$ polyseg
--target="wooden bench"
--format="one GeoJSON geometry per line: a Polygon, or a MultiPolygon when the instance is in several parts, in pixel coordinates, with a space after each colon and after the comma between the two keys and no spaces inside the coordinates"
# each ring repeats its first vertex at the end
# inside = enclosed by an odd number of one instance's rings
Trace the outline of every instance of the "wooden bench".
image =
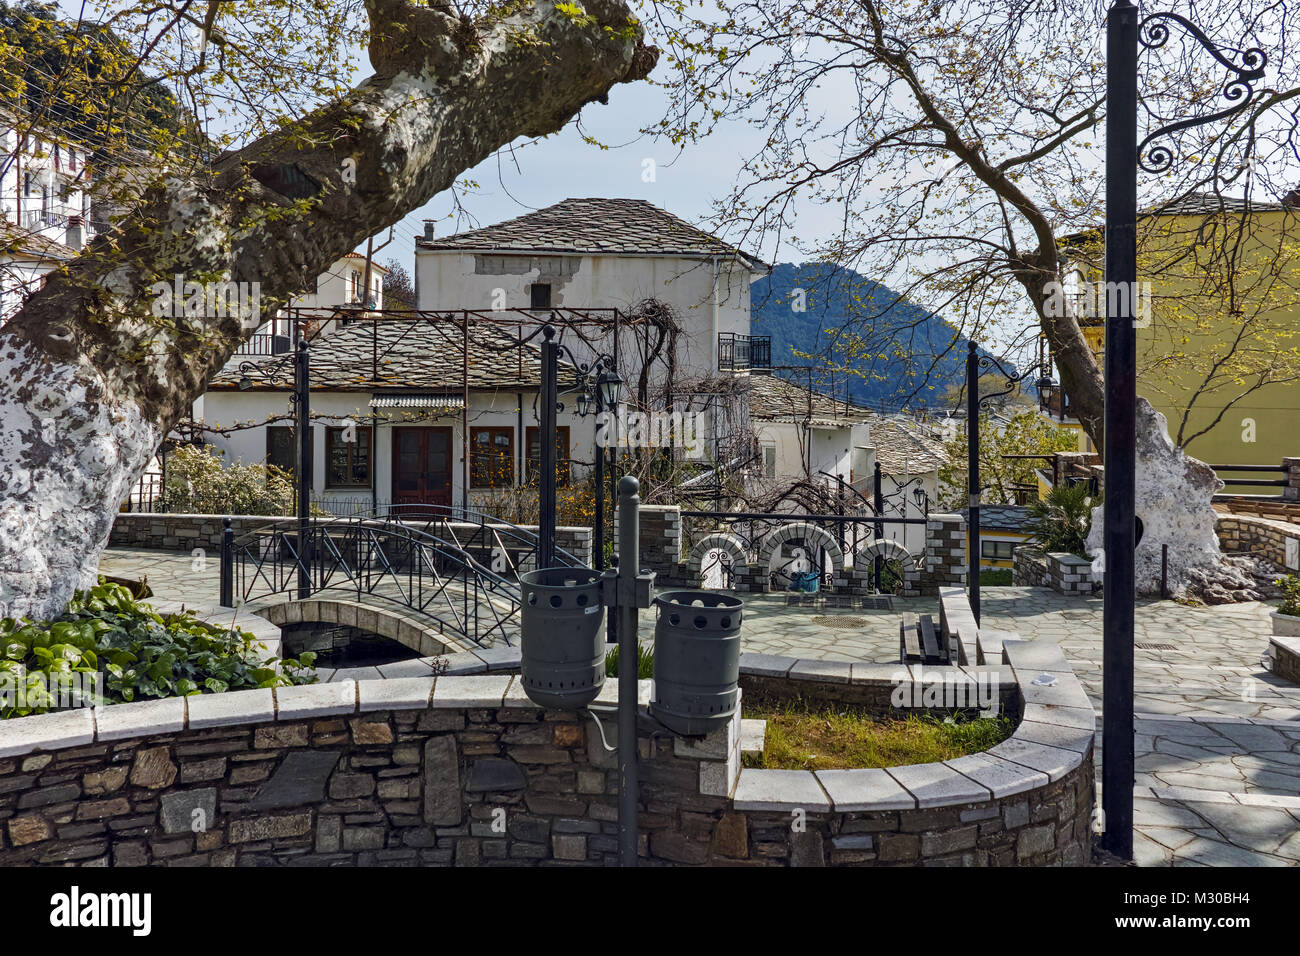
{"type": "Polygon", "coordinates": [[[930,615],[922,615],[919,619],[911,613],[903,615],[900,624],[900,662],[905,663],[948,664],[947,650],[941,641],[933,619],[930,615]]]}

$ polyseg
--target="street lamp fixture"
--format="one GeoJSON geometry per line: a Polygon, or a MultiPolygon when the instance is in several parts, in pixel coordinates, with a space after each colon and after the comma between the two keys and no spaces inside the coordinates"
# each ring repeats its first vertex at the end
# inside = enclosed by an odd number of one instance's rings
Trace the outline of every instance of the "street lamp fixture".
{"type": "MultiPolygon", "coordinates": [[[[613,400],[608,407],[614,407],[622,394],[623,383],[614,370],[614,361],[609,355],[599,354],[590,362],[580,362],[570,348],[557,339],[558,327],[548,322],[539,328],[544,340],[541,349],[542,381],[540,401],[540,448],[538,562],[540,568],[550,567],[554,562],[554,544],[556,505],[555,465],[556,411],[560,408],[557,382],[559,357],[563,354],[576,369],[578,381],[577,414],[583,418],[594,409],[598,413],[609,397],[613,400]]],[[[596,499],[595,544],[595,568],[603,569],[603,449],[598,448],[595,460],[596,499]]]]}
{"type": "Polygon", "coordinates": [[[607,368],[601,371],[597,378],[597,394],[606,409],[616,408],[621,401],[624,383],[622,379],[611,369],[607,368]]]}
{"type": "MultiPolygon", "coordinates": [[[[1139,7],[1129,0],[1115,0],[1107,14],[1105,281],[1113,288],[1134,288],[1137,281],[1137,169],[1158,175],[1172,170],[1176,149],[1160,140],[1255,108],[1254,83],[1264,78],[1267,57],[1262,49],[1223,50],[1204,31],[1179,14],[1156,12],[1139,20],[1139,7]],[[1138,143],[1138,49],[1158,51],[1173,37],[1176,26],[1227,70],[1228,78],[1219,91],[1228,106],[1199,117],[1179,118],[1150,132],[1138,143]]],[[[1134,650],[1135,551],[1140,528],[1136,518],[1136,325],[1132,297],[1106,297],[1104,379],[1105,391],[1103,460],[1105,467],[1103,546],[1106,566],[1103,581],[1103,764],[1102,773],[1103,847],[1121,859],[1132,859],[1134,779],[1134,650]]]]}

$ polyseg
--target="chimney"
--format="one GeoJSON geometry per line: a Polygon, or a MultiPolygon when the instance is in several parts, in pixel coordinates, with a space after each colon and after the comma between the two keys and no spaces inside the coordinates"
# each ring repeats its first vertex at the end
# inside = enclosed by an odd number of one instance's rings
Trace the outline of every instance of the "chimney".
{"type": "Polygon", "coordinates": [[[83,227],[81,217],[73,216],[68,218],[65,237],[65,244],[75,251],[81,252],[83,246],[83,227]]]}
{"type": "Polygon", "coordinates": [[[430,241],[434,240],[436,220],[430,219],[424,219],[424,233],[423,237],[424,241],[430,241]]]}
{"type": "Polygon", "coordinates": [[[1290,209],[1300,209],[1300,187],[1291,189],[1283,198],[1282,201],[1283,206],[1290,209]]]}

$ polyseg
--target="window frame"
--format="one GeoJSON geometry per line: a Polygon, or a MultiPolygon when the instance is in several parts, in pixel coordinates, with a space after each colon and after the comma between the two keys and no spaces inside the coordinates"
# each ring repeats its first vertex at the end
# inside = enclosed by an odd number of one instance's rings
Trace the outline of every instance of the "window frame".
{"type": "MultiPolygon", "coordinates": [[[[570,425],[557,425],[556,429],[557,447],[557,474],[556,483],[557,487],[566,487],[572,482],[571,437],[570,425]]],[[[531,485],[537,477],[540,471],[540,426],[527,426],[525,432],[525,482],[531,485]],[[533,456],[533,448],[536,441],[537,455],[533,456]]]]}
{"type": "Polygon", "coordinates": [[[346,426],[325,426],[324,490],[347,490],[370,489],[374,487],[374,463],[375,457],[374,436],[370,425],[356,425],[355,429],[357,440],[353,442],[341,442],[348,450],[348,459],[347,466],[350,474],[355,475],[357,465],[356,452],[361,444],[361,434],[366,435],[367,457],[366,467],[367,475],[365,482],[338,483],[334,480],[331,451],[338,445],[338,437],[347,431],[346,426]]]}
{"type": "Polygon", "coordinates": [[[506,490],[515,488],[515,427],[508,425],[479,425],[470,427],[470,489],[487,491],[506,490]],[[504,434],[509,440],[501,456],[506,464],[505,474],[498,479],[494,479],[489,476],[490,481],[484,482],[482,471],[477,467],[479,460],[478,448],[480,444],[478,436],[485,433],[490,436],[487,444],[494,449],[499,447],[496,438],[504,434]]]}
{"type": "MultiPolygon", "coordinates": [[[[273,465],[292,476],[296,476],[296,462],[291,461],[287,467],[271,461],[271,444],[273,432],[282,430],[289,433],[289,443],[291,457],[296,449],[296,443],[294,433],[296,425],[267,425],[266,430],[266,451],[263,461],[265,465],[273,465]]],[[[309,426],[307,434],[309,453],[314,465],[314,427],[309,426]]]]}
{"type": "Polygon", "coordinates": [[[993,538],[982,538],[981,543],[981,558],[992,560],[1013,560],[1015,545],[1021,543],[1007,539],[993,538]],[[1004,548],[1007,553],[1003,554],[997,553],[1004,548]],[[989,553],[990,547],[993,553],[989,553]]]}

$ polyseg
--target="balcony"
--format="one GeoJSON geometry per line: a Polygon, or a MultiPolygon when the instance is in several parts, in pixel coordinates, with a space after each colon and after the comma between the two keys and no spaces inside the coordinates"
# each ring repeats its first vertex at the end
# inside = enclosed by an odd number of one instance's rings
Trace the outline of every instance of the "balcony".
{"type": "Polygon", "coordinates": [[[718,366],[720,371],[769,371],[771,367],[771,347],[770,336],[755,336],[732,333],[719,333],[718,346],[718,366]]]}

